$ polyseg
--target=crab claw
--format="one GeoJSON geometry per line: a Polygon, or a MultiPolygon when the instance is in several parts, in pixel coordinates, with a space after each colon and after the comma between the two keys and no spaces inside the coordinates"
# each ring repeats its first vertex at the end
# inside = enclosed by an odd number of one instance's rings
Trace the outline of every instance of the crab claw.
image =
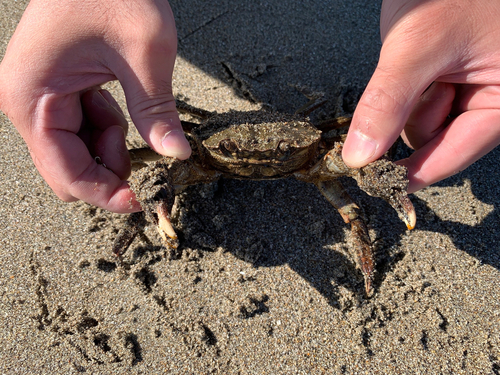
{"type": "Polygon", "coordinates": [[[160,202],[157,207],[158,223],[158,230],[166,246],[169,247],[177,248],[178,245],[177,240],[177,235],[171,223],[170,218],[168,206],[165,202],[160,202]]]}
{"type": "Polygon", "coordinates": [[[398,165],[386,159],[380,159],[360,169],[356,178],[359,187],[371,196],[379,197],[387,201],[395,210],[400,218],[406,225],[409,230],[413,229],[416,224],[416,215],[414,207],[407,195],[408,180],[407,177],[407,169],[403,166],[398,165]]]}
{"type": "Polygon", "coordinates": [[[388,202],[391,204],[398,214],[399,218],[404,222],[409,230],[411,230],[415,227],[416,223],[416,213],[414,207],[412,203],[406,194],[398,197],[400,199],[395,199],[394,205],[392,201],[388,202]]]}

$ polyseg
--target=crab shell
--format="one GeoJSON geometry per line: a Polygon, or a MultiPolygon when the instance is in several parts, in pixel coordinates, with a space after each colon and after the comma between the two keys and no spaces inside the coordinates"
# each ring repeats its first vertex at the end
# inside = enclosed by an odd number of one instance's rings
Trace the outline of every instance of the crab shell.
{"type": "Polygon", "coordinates": [[[194,139],[200,152],[210,165],[224,173],[229,173],[243,178],[254,179],[267,179],[285,176],[307,165],[318,153],[318,146],[321,139],[321,132],[301,116],[279,114],[262,116],[261,112],[250,112],[244,113],[231,112],[214,116],[193,132],[194,139]]]}

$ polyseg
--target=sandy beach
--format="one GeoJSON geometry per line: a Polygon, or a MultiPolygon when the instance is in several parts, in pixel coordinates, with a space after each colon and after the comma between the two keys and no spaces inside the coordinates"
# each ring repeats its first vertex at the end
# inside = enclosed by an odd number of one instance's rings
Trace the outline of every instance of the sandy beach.
{"type": "MultiPolygon", "coordinates": [[[[0,374],[500,374],[500,208],[500,148],[459,174],[410,196],[417,213],[417,227],[409,232],[388,203],[365,195],[351,179],[343,181],[354,200],[362,207],[376,251],[377,273],[373,298],[363,297],[363,278],[355,263],[347,225],[313,185],[292,180],[256,181],[222,180],[215,184],[192,186],[180,195],[174,223],[182,241],[177,251],[166,250],[152,225],[131,245],[121,265],[111,251],[113,241],[126,218],[83,203],[65,203],[59,200],[36,171],[25,144],[5,114],[0,114],[0,339],[0,374]]],[[[292,113],[307,101],[306,95],[321,92],[329,102],[311,115],[313,121],[352,113],[377,61],[380,44],[378,21],[380,3],[360,0],[251,2],[240,0],[209,2],[201,0],[174,0],[170,1],[176,19],[179,43],[173,86],[174,93],[194,106],[218,112],[261,109],[292,113]]],[[[4,51],[28,1],[0,0],[0,57],[4,51]]],[[[124,96],[118,84],[106,85],[125,110],[124,96]]],[[[134,128],[127,137],[130,148],[144,144],[134,128]]]]}

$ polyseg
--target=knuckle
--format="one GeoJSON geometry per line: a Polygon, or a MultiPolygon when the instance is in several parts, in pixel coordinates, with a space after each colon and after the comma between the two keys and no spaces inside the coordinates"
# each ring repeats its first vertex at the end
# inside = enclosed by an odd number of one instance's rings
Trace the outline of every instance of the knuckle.
{"type": "Polygon", "coordinates": [[[145,2],[138,4],[134,2],[129,3],[128,17],[133,19],[134,24],[139,25],[133,29],[135,31],[128,36],[143,48],[149,49],[155,51],[175,51],[177,44],[177,37],[174,18],[167,3],[155,3],[155,5],[149,5],[145,2]]]}
{"type": "Polygon", "coordinates": [[[163,90],[157,87],[155,91],[161,91],[156,93],[143,93],[135,96],[133,103],[131,105],[131,114],[132,116],[136,115],[146,119],[151,118],[155,118],[170,113],[175,113],[176,111],[175,101],[171,92],[171,89],[167,90],[163,90]]]}
{"type": "MultiPolygon", "coordinates": [[[[378,82],[383,82],[383,85],[376,84],[374,85],[369,85],[365,91],[360,101],[359,106],[365,107],[366,109],[383,114],[393,115],[398,113],[406,106],[409,101],[411,87],[403,79],[397,80],[390,74],[383,72],[383,78],[378,80],[378,82]]],[[[379,70],[380,75],[380,67],[379,70]]]]}

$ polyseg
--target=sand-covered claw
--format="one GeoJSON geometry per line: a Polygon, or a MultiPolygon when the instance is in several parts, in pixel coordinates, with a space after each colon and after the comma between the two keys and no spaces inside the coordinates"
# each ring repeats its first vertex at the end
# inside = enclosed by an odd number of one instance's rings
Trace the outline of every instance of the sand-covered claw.
{"type": "Polygon", "coordinates": [[[398,165],[387,159],[380,159],[360,169],[358,174],[355,177],[360,188],[367,193],[372,196],[381,198],[388,202],[396,211],[399,217],[406,225],[409,230],[413,229],[416,224],[416,215],[414,207],[407,194],[408,182],[406,167],[398,165]]]}

